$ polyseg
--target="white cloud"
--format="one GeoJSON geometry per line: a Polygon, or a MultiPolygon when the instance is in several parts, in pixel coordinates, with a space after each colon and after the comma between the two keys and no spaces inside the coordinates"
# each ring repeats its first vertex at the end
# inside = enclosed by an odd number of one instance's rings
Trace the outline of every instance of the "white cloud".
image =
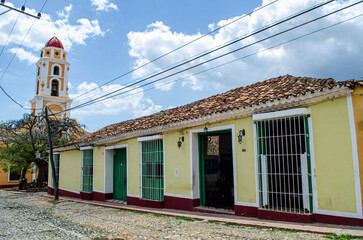
{"type": "MultiPolygon", "coordinates": [[[[254,54],[253,56],[239,60],[231,64],[183,80],[182,86],[196,90],[229,88],[248,84],[284,74],[291,74],[296,76],[331,77],[341,80],[361,77],[361,67],[363,63],[363,46],[360,39],[363,34],[363,17],[345,23],[294,42],[270,49],[270,47],[307,33],[363,13],[363,3],[339,13],[275,38],[260,43],[182,74],[182,77],[237,59],[250,54],[254,54]]],[[[299,1],[281,0],[222,29],[218,32],[197,41],[133,73],[134,78],[139,78],[168,67],[171,63],[176,63],[212,48],[219,46],[228,41],[239,37],[321,2],[317,0],[303,0],[299,1]]],[[[202,33],[188,34],[174,31],[162,22],[158,21],[151,24],[142,32],[132,32],[128,33],[129,55],[135,59],[134,66],[136,68],[196,38],[200,37],[202,33]]],[[[179,70],[189,67],[266,37],[297,25],[355,2],[350,0],[334,2],[300,17],[259,34],[207,56],[192,62],[178,69],[179,70]]],[[[211,30],[221,26],[239,17],[237,16],[208,25],[211,30]]],[[[173,84],[165,86],[160,82],[154,85],[165,92],[173,89],[173,84]]],[[[159,78],[176,71],[176,69],[157,77],[159,78]]],[[[264,0],[264,6],[272,0],[264,0]]],[[[177,78],[174,77],[163,81],[169,81],[177,78]]]]}
{"type": "MultiPolygon", "coordinates": [[[[155,104],[151,99],[144,97],[144,93],[142,89],[138,89],[122,95],[112,98],[106,100],[89,106],[78,109],[72,110],[72,116],[80,120],[84,119],[89,116],[109,116],[122,114],[124,111],[132,112],[134,117],[138,117],[151,114],[160,111],[163,107],[155,104]]],[[[122,87],[121,85],[115,84],[107,86],[103,86],[97,89],[82,96],[80,95],[98,87],[97,83],[90,83],[84,82],[78,86],[75,94],[70,94],[70,98],[73,99],[72,106],[76,106],[80,104],[96,98],[102,95],[111,91],[122,87]]],[[[124,89],[128,91],[128,88],[124,89]]]]}
{"type": "Polygon", "coordinates": [[[26,51],[22,48],[16,49],[18,48],[12,48],[8,50],[12,53],[18,52],[16,56],[22,61],[27,61],[28,64],[31,65],[35,63],[36,63],[39,58],[30,52],[26,51]]]}
{"type": "Polygon", "coordinates": [[[110,9],[118,10],[118,8],[116,4],[112,3],[111,3],[107,0],[91,0],[91,3],[92,5],[97,7],[96,10],[97,11],[108,11],[110,9]]]}
{"type": "MultiPolygon", "coordinates": [[[[49,15],[43,12],[41,19],[36,21],[23,43],[23,56],[16,56],[21,60],[27,60],[29,63],[30,57],[24,57],[25,55],[30,56],[35,54],[38,55],[39,51],[54,34],[60,39],[67,51],[71,50],[72,46],[75,44],[86,44],[87,39],[98,36],[104,36],[105,32],[100,27],[98,20],[90,20],[85,18],[79,19],[74,23],[69,22],[69,17],[72,12],[72,4],[65,6],[63,10],[57,12],[59,19],[54,19],[49,15]]],[[[22,42],[25,34],[33,23],[34,19],[23,15],[21,15],[8,42],[6,47],[17,47],[22,42]]],[[[0,46],[4,46],[9,33],[17,18],[18,13],[14,11],[7,12],[7,17],[1,19],[2,21],[0,25],[0,46]]],[[[27,12],[36,15],[37,13],[35,9],[28,8],[27,12]]],[[[10,2],[6,1],[8,5],[13,6],[10,2]]]]}

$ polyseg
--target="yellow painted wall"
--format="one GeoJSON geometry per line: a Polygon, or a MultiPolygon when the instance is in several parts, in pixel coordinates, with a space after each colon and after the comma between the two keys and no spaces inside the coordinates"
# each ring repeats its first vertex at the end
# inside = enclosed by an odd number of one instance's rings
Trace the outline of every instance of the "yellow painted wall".
{"type": "Polygon", "coordinates": [[[93,187],[95,191],[104,191],[104,148],[103,146],[93,147],[93,166],[94,164],[93,171],[93,176],[94,182],[93,187]]]}
{"type": "Polygon", "coordinates": [[[336,99],[322,102],[311,107],[311,111],[313,131],[314,150],[315,154],[316,178],[317,190],[318,208],[322,210],[327,210],[345,212],[356,212],[356,204],[353,161],[352,156],[352,148],[346,96],[336,99]]]}
{"type": "Polygon", "coordinates": [[[256,203],[256,194],[255,171],[254,146],[253,127],[252,117],[250,116],[245,118],[237,120],[235,126],[235,134],[236,158],[237,192],[237,201],[240,202],[256,203]],[[240,129],[245,129],[245,136],[243,137],[242,144],[238,144],[238,133],[240,129]],[[246,151],[242,153],[242,149],[245,149],[246,151]]]}
{"type": "Polygon", "coordinates": [[[183,131],[176,131],[164,133],[164,143],[165,147],[164,151],[165,157],[165,192],[168,193],[185,195],[189,196],[191,195],[190,170],[190,146],[189,131],[185,130],[183,131]],[[178,148],[177,143],[180,137],[184,136],[184,141],[180,149],[178,148]],[[179,177],[175,177],[175,168],[179,168],[179,177]]]}
{"type": "MultiPolygon", "coordinates": [[[[81,189],[81,179],[82,155],[82,151],[76,150],[71,150],[73,151],[69,151],[61,152],[60,155],[59,182],[59,187],[68,190],[77,191],[78,193],[81,189]]],[[[51,180],[51,175],[49,172],[49,180],[50,186],[54,186],[51,180]]]]}
{"type": "Polygon", "coordinates": [[[127,170],[128,174],[127,179],[128,190],[128,194],[139,195],[140,195],[140,145],[136,138],[127,141],[128,146],[128,150],[127,154],[128,160],[127,170]]]}
{"type": "MultiPolygon", "coordinates": [[[[0,167],[0,186],[5,185],[17,185],[20,183],[17,181],[8,181],[9,176],[9,172],[4,172],[0,167]]],[[[26,174],[27,181],[28,183],[32,182],[32,169],[29,169],[27,173],[26,174]]]]}
{"type": "Polygon", "coordinates": [[[360,180],[361,192],[361,199],[363,199],[363,87],[357,87],[352,94],[352,100],[354,113],[355,123],[357,142],[358,157],[359,161],[360,176],[361,176],[360,180]]]}

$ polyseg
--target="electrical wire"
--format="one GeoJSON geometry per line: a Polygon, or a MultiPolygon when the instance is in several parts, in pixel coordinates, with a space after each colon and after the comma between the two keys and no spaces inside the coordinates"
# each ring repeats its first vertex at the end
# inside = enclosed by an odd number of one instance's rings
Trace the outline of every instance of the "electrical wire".
{"type": "Polygon", "coordinates": [[[1,13],[0,12],[0,16],[12,10],[10,9],[9,9],[5,11],[1,13]]]}
{"type": "Polygon", "coordinates": [[[99,100],[94,103],[97,103],[103,101],[107,101],[120,99],[145,92],[151,90],[156,89],[161,86],[165,86],[193,76],[199,75],[206,72],[216,69],[221,67],[241,60],[258,54],[281,46],[298,40],[322,31],[339,25],[359,17],[363,17],[363,13],[358,15],[350,18],[334,24],[330,25],[297,37],[291,39],[272,46],[244,56],[238,58],[219,65],[213,67],[184,77],[161,84],[157,87],[153,87],[146,89],[142,89],[142,87],[146,86],[151,84],[152,83],[147,83],[141,86],[130,89],[121,93],[116,94],[111,97],[108,97],[102,100],[99,100]],[[132,93],[116,99],[111,99],[114,97],[122,95],[126,93],[139,89],[141,90],[138,92],[132,93]]]}
{"type": "MultiPolygon", "coordinates": [[[[20,15],[21,15],[23,14],[19,13],[15,22],[13,25],[11,30],[9,34],[8,35],[7,39],[0,53],[0,57],[3,53],[5,48],[12,33],[19,19],[20,15]]],[[[24,4],[28,1],[26,0],[23,5],[26,5],[24,4]]]]}
{"type": "Polygon", "coordinates": [[[275,0],[271,2],[254,10],[247,14],[245,14],[213,30],[182,45],[158,57],[131,70],[108,81],[104,83],[99,86],[77,96],[76,98],[80,97],[88,93],[98,89],[121,78],[126,76],[150,64],[181,49],[203,38],[216,32],[225,27],[242,19],[246,17],[275,3],[280,0],[275,0]]]}
{"type": "MultiPolygon", "coordinates": [[[[0,76],[0,81],[1,81],[8,70],[19,49],[22,45],[24,41],[28,35],[31,30],[37,19],[35,19],[28,30],[20,44],[19,44],[17,49],[13,55],[9,63],[3,73],[1,77],[0,76]]],[[[18,102],[8,94],[4,88],[0,85],[0,88],[8,98],[9,98],[15,103],[21,107],[22,109],[26,110],[30,110],[30,109],[25,107],[21,104],[18,102]]],[[[40,11],[38,12],[42,12],[48,0],[45,0],[45,1],[40,11]]],[[[27,0],[24,2],[26,3],[27,0]]]]}
{"type": "MultiPolygon", "coordinates": [[[[311,23],[319,20],[326,17],[354,6],[363,2],[363,0],[357,2],[339,9],[311,20],[285,30],[262,39],[254,42],[245,46],[238,48],[234,50],[215,57],[203,62],[187,68],[171,74],[153,81],[152,83],[154,83],[176,75],[189,70],[210,62],[226,56],[241,50],[257,44],[280,35],[298,28],[311,23]]],[[[141,82],[143,82],[143,80],[141,80],[137,82],[121,88],[111,93],[106,94],[102,96],[78,105],[69,109],[62,111],[63,112],[68,111],[92,104],[95,100],[103,99],[108,96],[116,92],[120,91],[129,87],[137,84],[141,82]]]]}
{"type": "MultiPolygon", "coordinates": [[[[171,67],[164,68],[164,69],[139,80],[137,80],[133,83],[128,85],[134,85],[165,73],[184,65],[206,56],[210,54],[220,50],[237,43],[248,38],[263,32],[274,27],[284,23],[302,15],[321,7],[334,1],[335,0],[329,0],[322,3],[317,4],[289,16],[260,28],[244,35],[240,37],[227,42],[215,48],[213,48],[195,56],[196,57],[188,58],[186,61],[180,62],[177,64],[171,65],[171,67]]],[[[119,90],[116,90],[108,94],[111,94],[119,90]]],[[[122,90],[123,88],[118,89],[122,90]]],[[[84,95],[84,93],[80,95],[84,95]]]]}

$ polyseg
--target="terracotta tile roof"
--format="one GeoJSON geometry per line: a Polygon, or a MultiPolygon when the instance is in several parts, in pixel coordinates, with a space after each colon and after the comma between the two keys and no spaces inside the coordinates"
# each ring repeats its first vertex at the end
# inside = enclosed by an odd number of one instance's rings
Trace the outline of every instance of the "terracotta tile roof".
{"type": "Polygon", "coordinates": [[[201,117],[215,113],[219,113],[230,110],[250,107],[254,105],[290,97],[294,97],[308,93],[313,93],[317,91],[322,91],[327,88],[330,89],[336,86],[341,86],[353,89],[358,85],[363,86],[363,82],[351,80],[338,82],[333,79],[320,79],[304,77],[295,77],[288,75],[281,76],[246,86],[233,89],[224,93],[218,94],[192,103],[139,118],[130,120],[107,126],[80,139],[76,142],[85,142],[111,136],[138,130],[142,130],[201,117]]]}

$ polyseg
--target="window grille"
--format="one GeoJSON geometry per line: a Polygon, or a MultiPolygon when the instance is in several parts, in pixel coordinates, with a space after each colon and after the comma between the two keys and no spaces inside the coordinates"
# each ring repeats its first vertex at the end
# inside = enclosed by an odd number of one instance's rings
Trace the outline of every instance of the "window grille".
{"type": "Polygon", "coordinates": [[[307,116],[300,116],[298,117],[293,117],[259,121],[255,121],[257,134],[258,166],[260,208],[276,211],[304,214],[312,213],[312,193],[309,141],[309,136],[307,120],[307,116]]]}
{"type": "Polygon", "coordinates": [[[141,143],[142,145],[142,198],[145,199],[159,201],[164,201],[164,192],[163,159],[163,142],[159,139],[160,140],[146,141],[141,143]]]}
{"type": "MultiPolygon", "coordinates": [[[[53,159],[55,167],[55,172],[56,180],[58,184],[59,187],[59,163],[60,157],[59,159],[60,155],[58,154],[54,154],[53,157],[53,159]]],[[[54,188],[54,184],[53,182],[53,186],[54,188]]]]}
{"type": "Polygon", "coordinates": [[[93,151],[92,149],[90,150],[85,150],[81,153],[83,153],[83,158],[82,177],[82,191],[85,192],[92,192],[93,190],[93,151]]]}

